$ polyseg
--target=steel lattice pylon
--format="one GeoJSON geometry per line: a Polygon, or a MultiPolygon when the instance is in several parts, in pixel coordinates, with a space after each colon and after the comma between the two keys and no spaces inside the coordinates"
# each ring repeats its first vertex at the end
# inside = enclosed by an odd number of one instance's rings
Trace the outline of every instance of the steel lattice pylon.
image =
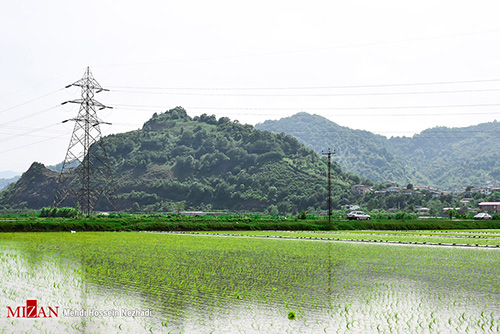
{"type": "Polygon", "coordinates": [[[110,108],[95,100],[94,95],[104,90],[93,77],[89,67],[81,79],[66,87],[76,86],[81,87],[81,99],[70,101],[62,103],[75,103],[80,105],[78,116],[62,122],[74,121],[75,125],[59,177],[54,203],[55,207],[70,203],[75,205],[78,203],[83,213],[89,216],[93,211],[98,200],[103,196],[107,201],[112,209],[116,210],[116,191],[108,158],[100,130],[100,124],[110,124],[99,119],[95,110],[110,108]]]}

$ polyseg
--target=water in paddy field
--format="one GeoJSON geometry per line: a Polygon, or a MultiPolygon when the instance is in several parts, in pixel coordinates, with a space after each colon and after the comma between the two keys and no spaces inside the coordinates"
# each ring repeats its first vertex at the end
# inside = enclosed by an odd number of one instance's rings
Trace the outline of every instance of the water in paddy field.
{"type": "Polygon", "coordinates": [[[500,332],[500,249],[486,249],[350,243],[296,240],[287,240],[139,233],[19,233],[0,235],[1,286],[0,295],[0,333],[46,332],[93,333],[320,333],[495,333],[500,332]],[[35,299],[41,307],[58,306],[58,316],[50,318],[8,318],[8,309],[26,305],[28,299],[35,299]],[[93,310],[94,314],[81,314],[93,310]]]}

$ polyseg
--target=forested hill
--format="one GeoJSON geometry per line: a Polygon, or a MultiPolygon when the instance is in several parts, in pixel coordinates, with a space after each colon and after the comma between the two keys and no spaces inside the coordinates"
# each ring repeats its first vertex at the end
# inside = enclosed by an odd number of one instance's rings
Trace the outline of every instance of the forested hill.
{"type": "MultiPolygon", "coordinates": [[[[312,150],[307,148],[292,136],[257,130],[250,125],[244,125],[226,118],[204,115],[191,118],[184,109],[178,107],[161,114],[155,114],[140,130],[108,136],[104,140],[114,174],[122,208],[146,212],[170,212],[174,204],[185,201],[185,209],[210,211],[216,209],[269,211],[275,213],[293,213],[309,209],[326,208],[327,169],[325,160],[312,150]]],[[[333,178],[334,208],[353,201],[350,189],[351,184],[359,182],[359,177],[343,173],[337,164],[333,164],[333,178]]],[[[16,205],[5,195],[0,197],[0,206],[16,205]]],[[[10,193],[14,193],[16,186],[23,178],[8,188],[10,193]]]]}
{"type": "Polygon", "coordinates": [[[430,129],[412,137],[398,137],[388,138],[365,131],[355,130],[340,126],[322,116],[300,113],[277,121],[268,121],[255,125],[258,129],[291,134],[309,147],[319,152],[329,147],[336,149],[335,159],[344,170],[351,171],[376,182],[395,181],[404,186],[409,183],[435,186],[444,189],[455,189],[468,186],[484,186],[489,181],[500,182],[500,147],[496,144],[500,138],[500,123],[494,122],[463,128],[451,128],[441,127],[430,129]]]}
{"type": "Polygon", "coordinates": [[[389,141],[396,151],[403,156],[409,163],[431,179],[433,183],[444,188],[474,186],[484,186],[488,181],[494,184],[500,183],[500,146],[496,144],[500,142],[500,123],[495,121],[467,127],[457,128],[438,127],[426,130],[421,133],[410,138],[390,138],[389,141]]]}
{"type": "Polygon", "coordinates": [[[30,167],[15,183],[11,183],[5,190],[0,192],[0,209],[9,208],[40,208],[44,206],[50,206],[54,198],[54,194],[58,175],[57,173],[46,168],[42,163],[34,162],[30,167]]]}
{"type": "Polygon", "coordinates": [[[336,149],[334,160],[345,170],[367,178],[375,182],[394,181],[404,185],[413,182],[417,184],[427,184],[431,181],[409,164],[405,157],[395,150],[386,137],[366,131],[356,130],[341,126],[321,116],[301,112],[293,116],[274,121],[269,120],[254,126],[258,129],[271,131],[277,133],[284,133],[292,135],[298,139],[308,147],[320,153],[328,148],[336,149]]]}

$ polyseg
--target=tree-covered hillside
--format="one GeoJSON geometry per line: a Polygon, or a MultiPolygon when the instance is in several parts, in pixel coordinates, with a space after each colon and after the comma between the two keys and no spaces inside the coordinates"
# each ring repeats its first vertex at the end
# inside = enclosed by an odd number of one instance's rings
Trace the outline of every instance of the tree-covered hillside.
{"type": "Polygon", "coordinates": [[[401,184],[413,183],[417,184],[422,183],[426,184],[430,181],[423,174],[418,172],[399,154],[395,151],[386,137],[374,134],[368,131],[356,130],[340,126],[323,117],[302,112],[290,117],[284,118],[277,121],[267,121],[256,125],[257,129],[266,130],[278,133],[284,133],[292,135],[309,147],[319,153],[328,148],[336,149],[334,160],[345,170],[362,176],[376,182],[395,181],[401,184]]]}
{"type": "Polygon", "coordinates": [[[398,137],[388,138],[365,131],[355,130],[340,126],[320,116],[301,113],[276,121],[269,121],[256,125],[256,128],[279,133],[283,132],[294,136],[318,153],[329,147],[336,149],[335,159],[344,170],[352,171],[375,182],[395,181],[403,185],[410,183],[433,186],[443,189],[458,189],[468,186],[482,186],[500,183],[500,147],[494,144],[500,140],[500,123],[496,122],[486,123],[464,128],[451,128],[441,127],[430,129],[412,137],[398,137]]]}
{"type": "Polygon", "coordinates": [[[498,184],[500,180],[500,148],[497,144],[500,139],[500,122],[491,122],[463,128],[454,128],[438,127],[426,130],[421,133],[410,138],[390,138],[389,141],[393,146],[398,154],[405,156],[407,160],[421,172],[428,176],[434,184],[444,188],[451,188],[473,186],[483,186],[489,181],[493,184],[498,184]]]}
{"type": "MultiPolygon", "coordinates": [[[[295,213],[303,210],[326,209],[327,186],[327,169],[325,160],[312,150],[307,148],[292,136],[257,130],[250,125],[244,125],[224,117],[219,119],[214,116],[203,115],[191,118],[184,109],[178,107],[161,114],[155,114],[140,130],[108,136],[104,140],[114,175],[121,208],[125,210],[148,212],[170,212],[174,205],[185,202],[185,210],[222,210],[267,211],[275,213],[295,213]]],[[[338,165],[334,163],[332,168],[334,207],[349,203],[353,198],[349,187],[360,180],[358,176],[343,173],[338,165]]],[[[14,205],[7,196],[3,196],[0,205],[14,205]]]]}
{"type": "MultiPolygon", "coordinates": [[[[251,125],[243,125],[226,118],[204,115],[192,118],[182,108],[178,107],[165,113],[153,116],[140,131],[125,133],[106,137],[106,144],[117,178],[117,187],[125,207],[135,206],[150,211],[168,211],[173,202],[185,201],[188,208],[205,209],[256,210],[261,211],[275,207],[282,213],[296,212],[310,208],[324,208],[326,204],[326,165],[313,150],[308,149],[292,136],[256,130],[251,125]]],[[[350,192],[349,184],[353,182],[335,165],[334,182],[335,191],[338,195],[338,202],[349,200],[350,192]]]]}
{"type": "Polygon", "coordinates": [[[52,204],[54,194],[58,175],[56,172],[49,170],[42,164],[35,161],[26,172],[22,174],[21,178],[14,183],[11,183],[4,191],[0,192],[0,208],[13,208],[17,209],[28,208],[40,208],[44,206],[48,206],[52,204]]]}

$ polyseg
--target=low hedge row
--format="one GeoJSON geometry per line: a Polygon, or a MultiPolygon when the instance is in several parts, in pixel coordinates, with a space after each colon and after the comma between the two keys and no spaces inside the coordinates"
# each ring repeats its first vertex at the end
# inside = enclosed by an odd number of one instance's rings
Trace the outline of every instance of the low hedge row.
{"type": "Polygon", "coordinates": [[[391,221],[385,220],[353,221],[335,220],[330,225],[327,221],[311,220],[259,220],[245,219],[225,221],[215,220],[208,217],[203,219],[199,217],[195,218],[185,217],[185,219],[172,219],[156,217],[141,219],[99,218],[83,219],[64,219],[60,218],[32,219],[22,219],[0,220],[0,232],[25,232],[90,231],[194,231],[237,230],[438,230],[461,229],[500,229],[500,221],[447,220],[434,219],[418,220],[407,220],[391,221]]]}

